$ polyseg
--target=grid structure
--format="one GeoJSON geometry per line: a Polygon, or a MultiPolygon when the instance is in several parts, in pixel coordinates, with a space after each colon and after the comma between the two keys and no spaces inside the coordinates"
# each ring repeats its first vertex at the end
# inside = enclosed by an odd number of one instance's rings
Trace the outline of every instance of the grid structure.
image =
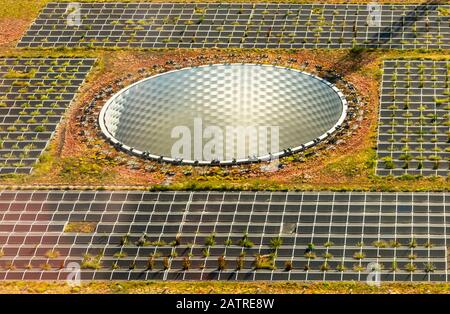
{"type": "Polygon", "coordinates": [[[27,174],[31,172],[33,166],[48,143],[60,120],[94,63],[95,59],[31,58],[0,58],[0,175],[11,174],[27,174]]]}
{"type": "Polygon", "coordinates": [[[187,48],[217,47],[222,48],[232,47],[249,48],[346,48],[356,46],[405,49],[424,48],[449,48],[449,5],[381,5],[381,13],[369,12],[370,8],[366,5],[346,4],[231,4],[210,3],[206,4],[182,3],[83,3],[77,8],[72,7],[67,3],[49,3],[44,9],[19,43],[19,47],[117,47],[150,48],[176,47],[187,48]]]}
{"type": "Polygon", "coordinates": [[[446,61],[415,60],[409,61],[389,60],[385,61],[380,104],[380,116],[378,146],[378,155],[377,174],[382,175],[402,175],[406,174],[427,176],[434,175],[447,176],[449,172],[450,142],[450,120],[449,116],[450,104],[450,88],[449,84],[450,62],[446,61]]]}
{"type": "Polygon", "coordinates": [[[90,280],[296,280],[366,280],[374,264],[378,263],[383,281],[448,281],[447,236],[450,232],[448,207],[450,203],[450,193],[438,193],[276,192],[173,192],[109,191],[1,191],[0,196],[0,280],[65,280],[76,264],[81,266],[81,279],[90,280]],[[97,225],[90,233],[63,232],[73,222],[91,222],[97,225]]]}

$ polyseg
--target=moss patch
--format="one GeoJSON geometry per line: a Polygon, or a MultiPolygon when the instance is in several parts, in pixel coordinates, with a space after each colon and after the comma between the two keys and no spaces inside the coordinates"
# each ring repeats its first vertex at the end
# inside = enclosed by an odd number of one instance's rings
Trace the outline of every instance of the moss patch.
{"type": "Polygon", "coordinates": [[[64,232],[69,233],[92,233],[94,232],[97,225],[97,222],[90,222],[83,221],[79,222],[68,222],[64,228],[64,232]]]}

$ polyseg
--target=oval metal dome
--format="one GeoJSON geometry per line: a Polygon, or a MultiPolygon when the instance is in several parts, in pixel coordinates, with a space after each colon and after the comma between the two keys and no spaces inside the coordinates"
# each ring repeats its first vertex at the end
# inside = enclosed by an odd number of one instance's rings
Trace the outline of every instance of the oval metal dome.
{"type": "Polygon", "coordinates": [[[99,118],[101,130],[112,143],[135,154],[149,158],[173,162],[207,164],[215,163],[224,164],[246,162],[256,160],[266,160],[302,150],[319,142],[335,131],[344,120],[347,112],[347,103],[343,94],[332,84],[316,76],[293,69],[268,65],[246,64],[216,64],[172,71],[150,77],[132,84],[115,94],[102,108],[99,118]],[[210,153],[205,153],[207,147],[211,149],[212,144],[216,144],[210,153]]]}

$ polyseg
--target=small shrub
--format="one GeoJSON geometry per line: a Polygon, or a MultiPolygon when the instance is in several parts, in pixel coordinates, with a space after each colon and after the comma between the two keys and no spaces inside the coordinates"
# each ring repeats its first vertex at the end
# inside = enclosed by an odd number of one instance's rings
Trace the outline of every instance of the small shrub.
{"type": "Polygon", "coordinates": [[[174,258],[178,256],[178,253],[174,250],[172,250],[169,256],[172,258],[174,258]]]}
{"type": "Polygon", "coordinates": [[[258,254],[255,256],[254,267],[256,269],[267,269],[272,270],[275,268],[274,265],[273,257],[269,255],[262,255],[258,254]]]}
{"type": "Polygon", "coordinates": [[[43,263],[45,264],[41,264],[40,267],[42,270],[47,271],[51,270],[52,268],[52,266],[48,263],[43,263]]]}
{"type": "Polygon", "coordinates": [[[417,270],[417,268],[415,264],[413,263],[408,263],[405,268],[407,270],[405,271],[412,272],[413,272],[417,270]]]}
{"type": "Polygon", "coordinates": [[[95,256],[91,256],[90,254],[86,254],[83,256],[83,260],[81,264],[81,268],[84,269],[100,269],[101,267],[101,260],[103,256],[103,254],[99,254],[95,256]]]}
{"type": "Polygon", "coordinates": [[[164,270],[168,270],[170,267],[170,263],[168,258],[166,257],[164,257],[163,260],[163,268],[164,270]]]}
{"type": "Polygon", "coordinates": [[[307,246],[307,247],[306,251],[310,251],[309,252],[314,250],[315,249],[315,245],[313,243],[309,243],[307,246]]]}
{"type": "Polygon", "coordinates": [[[249,248],[253,247],[254,243],[248,239],[248,235],[246,233],[240,241],[239,239],[238,245],[243,247],[245,248],[249,248]]]}
{"type": "Polygon", "coordinates": [[[361,260],[365,258],[365,254],[362,252],[358,252],[354,253],[353,257],[354,259],[361,260]]]}
{"type": "Polygon", "coordinates": [[[316,254],[312,252],[306,252],[305,255],[306,258],[310,259],[314,259],[316,258],[316,254]]]}
{"type": "Polygon", "coordinates": [[[36,126],[34,129],[35,132],[45,132],[46,130],[45,126],[39,125],[40,126],[36,126]]]}
{"type": "Polygon", "coordinates": [[[365,270],[366,268],[363,266],[359,264],[355,264],[353,267],[353,270],[357,272],[360,272],[365,270]]]}
{"type": "Polygon", "coordinates": [[[153,257],[152,255],[150,256],[149,257],[147,261],[147,270],[153,270],[155,265],[154,255],[153,257]]]}
{"type": "Polygon", "coordinates": [[[399,269],[397,261],[393,261],[391,265],[391,271],[398,271],[399,269]]]}
{"type": "Polygon", "coordinates": [[[244,261],[245,263],[244,255],[240,255],[236,260],[236,270],[242,270],[244,267],[244,261]]]}
{"type": "Polygon", "coordinates": [[[292,261],[288,260],[290,261],[286,261],[285,264],[285,270],[287,271],[291,271],[293,267],[293,265],[292,261]]]}
{"type": "Polygon", "coordinates": [[[97,155],[93,157],[71,157],[63,158],[62,161],[61,175],[69,179],[73,179],[75,177],[85,176],[103,178],[111,175],[111,171],[107,169],[111,163],[106,156],[101,155],[97,155]]]}
{"type": "Polygon", "coordinates": [[[189,257],[184,257],[183,260],[182,264],[182,268],[184,271],[189,270],[189,269],[191,266],[191,261],[189,257]]]}
{"type": "Polygon", "coordinates": [[[128,244],[129,242],[129,234],[124,235],[121,239],[120,246],[124,246],[128,244]]]}
{"type": "Polygon", "coordinates": [[[172,243],[172,246],[177,246],[181,245],[181,236],[179,235],[177,235],[175,239],[172,243]]]}
{"type": "Polygon", "coordinates": [[[166,244],[167,243],[163,240],[155,240],[157,241],[147,242],[146,245],[148,245],[158,247],[165,246],[166,244]]]}
{"type": "Polygon", "coordinates": [[[339,263],[341,264],[337,265],[336,270],[337,270],[341,272],[345,271],[346,269],[345,265],[343,264],[345,263],[339,263]]]}
{"type": "Polygon", "coordinates": [[[270,240],[270,246],[271,248],[276,250],[277,249],[282,246],[283,242],[281,238],[277,237],[279,238],[274,238],[270,240]]]}
{"type": "Polygon", "coordinates": [[[397,248],[401,247],[401,243],[399,241],[395,240],[390,240],[389,242],[389,246],[393,248],[397,248]]]}
{"type": "Polygon", "coordinates": [[[429,240],[425,242],[424,245],[425,248],[432,248],[433,246],[432,242],[429,240]]]}
{"type": "Polygon", "coordinates": [[[206,238],[205,241],[205,246],[214,246],[215,244],[215,234],[212,234],[206,238]]]}
{"type": "Polygon", "coordinates": [[[324,243],[324,247],[328,248],[333,246],[335,244],[331,241],[328,241],[324,243]]]}
{"type": "Polygon", "coordinates": [[[81,222],[68,222],[64,228],[64,232],[69,233],[91,233],[95,231],[97,224],[97,222],[80,221],[81,222]]]}
{"type": "Polygon", "coordinates": [[[413,240],[412,238],[410,242],[409,240],[408,247],[412,249],[417,247],[417,241],[414,237],[413,240]]]}
{"type": "Polygon", "coordinates": [[[29,79],[34,78],[37,72],[37,70],[35,69],[33,69],[27,72],[17,71],[10,69],[4,76],[4,78],[10,78],[25,79],[29,79]]]}
{"type": "Polygon", "coordinates": [[[379,241],[375,241],[372,243],[374,247],[381,248],[385,248],[387,247],[387,243],[383,240],[377,240],[379,241]]]}
{"type": "Polygon", "coordinates": [[[436,269],[436,267],[432,264],[434,263],[429,262],[424,264],[425,268],[426,269],[424,269],[426,273],[434,272],[436,269]]]}
{"type": "Polygon", "coordinates": [[[325,262],[321,265],[320,270],[324,272],[325,272],[330,270],[330,266],[329,266],[328,262],[325,262]]]}
{"type": "Polygon", "coordinates": [[[137,245],[135,246],[144,246],[146,244],[147,240],[147,235],[144,233],[138,240],[135,244],[137,245]]]}
{"type": "Polygon", "coordinates": [[[54,259],[60,256],[60,255],[59,251],[55,250],[48,250],[45,254],[45,256],[49,259],[54,259]]]}
{"type": "Polygon", "coordinates": [[[385,164],[385,168],[388,169],[393,169],[395,165],[393,161],[392,157],[388,156],[381,159],[383,160],[385,164]]]}
{"type": "Polygon", "coordinates": [[[127,257],[127,253],[125,252],[120,251],[116,252],[113,256],[115,258],[122,258],[127,257]]]}
{"type": "Polygon", "coordinates": [[[227,262],[224,256],[223,255],[219,257],[218,258],[218,270],[222,271],[223,270],[226,268],[227,262]]]}

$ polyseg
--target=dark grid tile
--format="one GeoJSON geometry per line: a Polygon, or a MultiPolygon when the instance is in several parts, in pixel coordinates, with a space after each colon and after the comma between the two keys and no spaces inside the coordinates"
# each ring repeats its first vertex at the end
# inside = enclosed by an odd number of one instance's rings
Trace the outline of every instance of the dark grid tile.
{"type": "MultiPolygon", "coordinates": [[[[409,61],[395,60],[384,61],[384,70],[380,102],[377,174],[398,176],[407,174],[412,175],[435,176],[448,176],[450,167],[449,161],[450,153],[449,129],[450,125],[450,99],[449,74],[450,62],[446,61],[414,60],[409,61]]],[[[407,211],[409,207],[405,204],[403,210],[407,211]]]]}
{"type": "Polygon", "coordinates": [[[221,3],[198,4],[188,3],[82,3],[80,7],[81,26],[73,26],[67,23],[69,15],[73,17],[76,12],[68,10],[68,3],[60,3],[52,2],[46,6],[19,43],[19,47],[58,47],[62,46],[79,47],[183,48],[226,47],[251,48],[345,48],[356,46],[405,49],[426,48],[449,48],[449,17],[440,13],[442,9],[448,9],[449,5],[383,5],[379,26],[369,23],[367,5],[345,4],[285,4],[267,3],[255,4],[221,3]]]}
{"type": "Polygon", "coordinates": [[[81,269],[81,279],[89,280],[284,280],[366,280],[369,273],[369,264],[376,262],[383,266],[382,280],[401,281],[447,281],[447,235],[450,231],[447,209],[450,199],[448,193],[391,193],[291,192],[287,193],[251,192],[156,192],[62,191],[58,193],[42,191],[2,191],[0,195],[0,249],[0,275],[8,280],[32,279],[63,280],[67,277],[69,263],[73,262],[90,267],[81,269]],[[95,231],[90,233],[69,233],[63,231],[67,224],[81,221],[95,222],[95,231]],[[218,271],[218,257],[226,256],[226,268],[218,271]],[[263,255],[264,262],[255,270],[255,255],[263,255]],[[282,245],[274,250],[273,241],[278,238],[282,239],[282,245]],[[316,247],[309,255],[306,247],[312,242],[316,247]],[[91,269],[96,258],[100,261],[98,269],[91,269]],[[286,262],[292,263],[293,270],[285,271],[286,262]],[[183,271],[187,257],[190,262],[189,270],[183,271]],[[153,256],[152,269],[148,270],[149,256],[153,256]],[[145,245],[139,245],[139,241],[145,233],[145,245]],[[239,270],[235,269],[239,263],[243,267],[239,270]]]}

